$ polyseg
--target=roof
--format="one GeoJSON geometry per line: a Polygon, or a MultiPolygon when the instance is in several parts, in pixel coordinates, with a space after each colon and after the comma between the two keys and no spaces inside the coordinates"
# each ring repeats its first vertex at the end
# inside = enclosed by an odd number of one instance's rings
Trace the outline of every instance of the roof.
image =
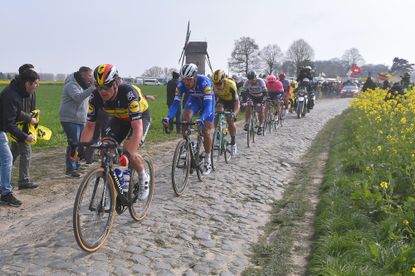
{"type": "Polygon", "coordinates": [[[187,44],[186,50],[186,54],[206,54],[207,52],[207,42],[203,42],[193,41],[187,44]]]}

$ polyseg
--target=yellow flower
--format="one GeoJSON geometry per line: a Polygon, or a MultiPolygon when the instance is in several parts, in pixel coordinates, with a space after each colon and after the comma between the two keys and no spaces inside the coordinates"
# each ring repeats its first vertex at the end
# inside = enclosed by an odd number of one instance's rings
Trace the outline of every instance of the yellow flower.
{"type": "Polygon", "coordinates": [[[380,146],[377,146],[377,149],[379,152],[382,151],[382,146],[378,145],[380,146]]]}
{"type": "Polygon", "coordinates": [[[400,121],[401,124],[406,124],[406,118],[404,117],[402,117],[400,121]]]}
{"type": "Polygon", "coordinates": [[[403,224],[408,225],[409,225],[409,221],[407,220],[403,220],[403,224]]]}
{"type": "Polygon", "coordinates": [[[414,273],[415,273],[415,264],[414,267],[413,267],[411,272],[414,273]]]}
{"type": "Polygon", "coordinates": [[[388,182],[382,181],[379,185],[381,188],[386,189],[388,188],[389,184],[388,182]]]}

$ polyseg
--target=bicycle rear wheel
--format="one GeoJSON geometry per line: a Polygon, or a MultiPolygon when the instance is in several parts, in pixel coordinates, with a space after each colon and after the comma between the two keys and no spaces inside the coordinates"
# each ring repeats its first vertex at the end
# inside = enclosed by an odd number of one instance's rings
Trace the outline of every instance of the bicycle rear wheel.
{"type": "Polygon", "coordinates": [[[87,174],[82,181],[79,187],[75,200],[73,211],[73,227],[75,238],[79,246],[86,252],[94,252],[102,246],[106,240],[109,234],[113,224],[115,209],[115,193],[113,180],[109,175],[107,181],[105,181],[104,168],[96,168],[87,174]]]}
{"type": "Polygon", "coordinates": [[[252,116],[250,122],[250,138],[252,143],[255,143],[255,139],[256,131],[257,121],[255,115],[250,115],[252,116]]]}
{"type": "Polygon", "coordinates": [[[231,151],[231,145],[225,138],[223,141],[224,156],[226,164],[227,163],[229,163],[232,158],[231,151]]]}
{"type": "Polygon", "coordinates": [[[200,180],[198,181],[203,181],[204,160],[204,158],[205,154],[204,149],[202,136],[199,135],[198,138],[198,143],[196,149],[194,158],[195,160],[195,165],[198,179],[200,180]]]}
{"type": "Polygon", "coordinates": [[[221,137],[222,137],[220,129],[219,130],[218,125],[215,129],[213,136],[212,142],[211,159],[212,169],[215,170],[216,170],[217,165],[216,164],[219,160],[221,154],[222,148],[221,141],[221,137]]]}
{"type": "Polygon", "coordinates": [[[144,165],[146,173],[150,176],[149,187],[149,193],[146,199],[141,200],[138,196],[139,196],[139,174],[135,170],[131,168],[130,181],[128,195],[128,199],[130,204],[129,207],[129,211],[131,216],[135,221],[139,221],[143,220],[147,213],[151,204],[154,193],[155,187],[155,174],[152,160],[149,155],[143,154],[142,157],[144,161],[144,165]]]}
{"type": "Polygon", "coordinates": [[[190,171],[190,151],[189,146],[186,140],[181,140],[177,145],[174,153],[172,167],[172,184],[174,192],[178,196],[182,195],[186,187],[188,182],[188,178],[190,171]]]}

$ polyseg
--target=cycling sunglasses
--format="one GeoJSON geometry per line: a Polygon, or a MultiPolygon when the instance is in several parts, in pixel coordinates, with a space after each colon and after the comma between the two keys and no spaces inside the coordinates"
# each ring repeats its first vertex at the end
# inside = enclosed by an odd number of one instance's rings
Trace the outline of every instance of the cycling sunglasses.
{"type": "Polygon", "coordinates": [[[97,90],[108,90],[112,88],[113,86],[113,84],[108,84],[98,85],[98,83],[95,83],[97,90]]]}

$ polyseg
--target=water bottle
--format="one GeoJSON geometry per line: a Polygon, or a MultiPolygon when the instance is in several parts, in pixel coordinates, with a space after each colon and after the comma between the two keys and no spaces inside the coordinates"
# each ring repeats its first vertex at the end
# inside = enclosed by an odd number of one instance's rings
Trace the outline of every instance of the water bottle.
{"type": "Polygon", "coordinates": [[[123,184],[122,188],[124,193],[127,193],[128,191],[130,179],[130,172],[129,168],[128,168],[123,171],[123,184]]]}
{"type": "Polygon", "coordinates": [[[196,151],[197,147],[197,141],[191,141],[191,144],[193,151],[196,151]]]}
{"type": "Polygon", "coordinates": [[[123,172],[121,169],[117,168],[115,168],[114,171],[119,181],[121,187],[125,186],[124,185],[124,181],[123,172]]]}

